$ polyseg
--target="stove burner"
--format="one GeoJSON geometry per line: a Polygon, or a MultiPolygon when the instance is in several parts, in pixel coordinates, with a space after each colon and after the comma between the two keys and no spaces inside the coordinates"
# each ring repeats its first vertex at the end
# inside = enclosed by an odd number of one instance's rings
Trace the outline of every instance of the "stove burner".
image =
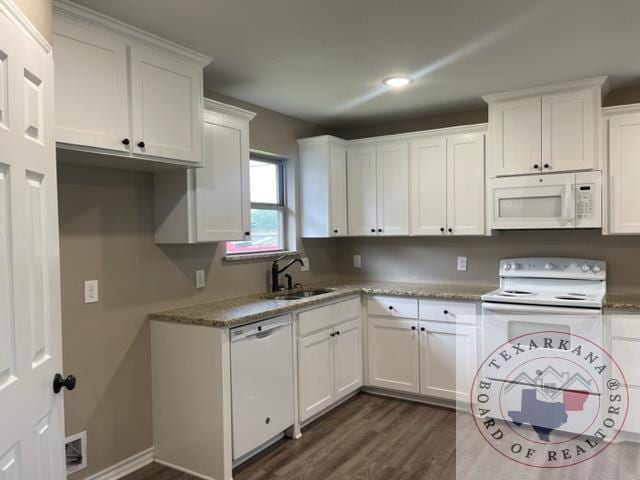
{"type": "Polygon", "coordinates": [[[533,295],[533,293],[532,292],[517,290],[506,290],[504,291],[499,293],[499,295],[506,296],[522,296],[533,295]]]}
{"type": "Polygon", "coordinates": [[[580,301],[584,301],[586,296],[581,294],[575,295],[571,294],[567,294],[567,295],[556,296],[555,298],[559,300],[565,300],[580,301]]]}
{"type": "Polygon", "coordinates": [[[580,293],[576,293],[568,292],[566,295],[574,297],[580,297],[585,298],[586,296],[586,294],[580,293]]]}

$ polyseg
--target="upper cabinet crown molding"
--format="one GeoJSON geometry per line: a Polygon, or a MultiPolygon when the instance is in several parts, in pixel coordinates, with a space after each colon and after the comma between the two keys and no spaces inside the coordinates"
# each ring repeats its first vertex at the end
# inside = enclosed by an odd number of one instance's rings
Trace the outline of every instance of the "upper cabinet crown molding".
{"type": "Polygon", "coordinates": [[[185,57],[199,64],[204,67],[211,63],[212,58],[200,53],[182,46],[151,33],[125,23],[121,21],[68,0],[54,0],[53,5],[53,10],[54,14],[59,14],[109,30],[118,35],[127,37],[131,41],[140,42],[149,46],[165,50],[171,53],[185,57]]]}
{"type": "Polygon", "coordinates": [[[47,53],[51,53],[52,47],[49,42],[31,22],[28,18],[17,6],[12,0],[0,0],[0,13],[2,13],[9,19],[27,32],[40,47],[47,53]]]}
{"type": "Polygon", "coordinates": [[[544,85],[510,91],[502,93],[490,94],[481,97],[486,103],[490,103],[527,97],[539,96],[550,93],[586,88],[598,88],[601,92],[601,97],[604,97],[609,91],[609,82],[607,76],[599,76],[586,79],[544,85]]]}
{"type": "MultiPolygon", "coordinates": [[[[414,131],[405,133],[386,135],[375,137],[371,137],[349,140],[343,140],[336,137],[331,137],[346,143],[351,146],[373,143],[378,144],[384,142],[408,141],[419,138],[423,138],[427,136],[434,136],[451,135],[471,133],[486,133],[488,128],[488,123],[475,124],[440,128],[428,130],[414,131]]],[[[315,138],[322,138],[320,137],[312,137],[315,138]]],[[[305,140],[312,140],[310,139],[302,139],[305,140]]]]}
{"type": "Polygon", "coordinates": [[[220,102],[212,99],[205,98],[203,99],[204,111],[204,115],[205,119],[213,114],[218,113],[229,115],[245,121],[250,122],[256,115],[256,113],[231,105],[220,102]]]}

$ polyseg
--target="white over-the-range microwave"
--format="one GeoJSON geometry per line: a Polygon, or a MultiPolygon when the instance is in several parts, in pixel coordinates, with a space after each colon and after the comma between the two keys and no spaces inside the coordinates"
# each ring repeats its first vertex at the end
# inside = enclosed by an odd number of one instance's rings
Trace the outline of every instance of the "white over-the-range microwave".
{"type": "Polygon", "coordinates": [[[600,170],[585,172],[549,174],[495,178],[489,180],[490,218],[491,228],[496,230],[519,229],[553,229],[600,228],[602,224],[602,183],[600,170]]]}

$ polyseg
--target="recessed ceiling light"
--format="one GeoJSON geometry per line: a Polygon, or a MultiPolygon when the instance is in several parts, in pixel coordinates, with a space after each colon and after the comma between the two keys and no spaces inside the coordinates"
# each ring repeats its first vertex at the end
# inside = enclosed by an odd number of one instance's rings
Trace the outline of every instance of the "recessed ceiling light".
{"type": "Polygon", "coordinates": [[[383,83],[388,86],[396,88],[401,87],[408,85],[414,81],[410,78],[405,76],[393,76],[383,80],[383,83]]]}

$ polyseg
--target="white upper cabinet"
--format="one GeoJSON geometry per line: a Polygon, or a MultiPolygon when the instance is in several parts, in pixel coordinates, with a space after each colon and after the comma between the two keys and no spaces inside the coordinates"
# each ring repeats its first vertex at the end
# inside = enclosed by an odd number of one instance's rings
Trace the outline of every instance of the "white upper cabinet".
{"type": "Polygon", "coordinates": [[[383,144],[377,147],[376,163],[377,169],[377,189],[376,193],[377,203],[377,234],[382,235],[396,236],[409,234],[409,165],[408,142],[402,141],[383,144]]]}
{"type": "Polygon", "coordinates": [[[350,236],[376,235],[378,230],[377,219],[377,201],[376,190],[377,186],[376,175],[376,150],[374,145],[368,145],[349,146],[347,150],[347,182],[348,204],[348,232],[350,236]]]}
{"type": "Polygon", "coordinates": [[[600,112],[602,95],[607,91],[607,77],[599,77],[591,79],[547,86],[483,97],[489,105],[489,141],[488,150],[491,177],[513,175],[588,170],[602,168],[598,156],[601,132],[600,112]]]}
{"type": "Polygon", "coordinates": [[[447,162],[446,137],[436,136],[431,136],[411,141],[411,166],[410,170],[411,188],[411,235],[441,235],[446,232],[447,184],[447,162]]]}
{"type": "Polygon", "coordinates": [[[127,152],[130,147],[125,144],[130,134],[127,59],[127,46],[124,39],[109,32],[56,14],[53,41],[55,62],[56,124],[56,142],[127,152]]]}
{"type": "Polygon", "coordinates": [[[638,186],[640,182],[640,105],[637,105],[635,111],[625,109],[623,114],[613,114],[609,119],[609,233],[616,234],[635,234],[640,233],[640,195],[638,191],[638,186]]]}
{"type": "Polygon", "coordinates": [[[174,57],[150,51],[145,48],[132,47],[130,51],[131,65],[131,86],[133,133],[132,137],[134,153],[195,163],[202,162],[202,67],[179,60],[174,57]]]}
{"type": "Polygon", "coordinates": [[[484,134],[463,134],[447,138],[447,233],[457,235],[482,235],[485,231],[485,205],[484,201],[485,183],[484,160],[484,134]]]}
{"type": "Polygon", "coordinates": [[[131,159],[112,164],[126,168],[151,167],[155,164],[174,164],[182,166],[200,166],[202,161],[202,129],[203,69],[211,59],[111,18],[65,0],[57,0],[54,4],[53,41],[56,83],[56,139],[59,147],[104,153],[131,159]]]}
{"type": "Polygon", "coordinates": [[[300,176],[301,226],[301,237],[338,237],[347,235],[347,187],[346,146],[343,140],[329,136],[323,136],[298,140],[301,167],[300,176]]]}
{"type": "Polygon", "coordinates": [[[483,235],[485,231],[485,206],[484,202],[485,168],[484,132],[483,127],[472,129],[471,133],[443,136],[429,135],[411,140],[411,235],[483,235]]]}
{"type": "Polygon", "coordinates": [[[156,234],[156,243],[194,243],[243,240],[250,235],[249,159],[250,154],[249,133],[249,123],[254,113],[206,99],[204,114],[204,159],[202,168],[161,172],[154,173],[154,187],[156,234]]]}

